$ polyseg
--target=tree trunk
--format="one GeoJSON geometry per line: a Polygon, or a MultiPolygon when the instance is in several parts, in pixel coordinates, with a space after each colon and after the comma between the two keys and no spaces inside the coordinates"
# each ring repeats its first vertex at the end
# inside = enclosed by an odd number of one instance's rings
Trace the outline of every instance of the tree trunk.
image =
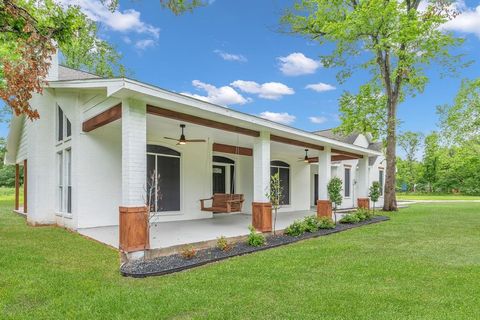
{"type": "Polygon", "coordinates": [[[386,174],[384,196],[384,202],[383,211],[397,211],[396,192],[396,135],[396,109],[398,100],[394,97],[388,99],[387,103],[388,111],[387,137],[386,156],[386,174]]]}

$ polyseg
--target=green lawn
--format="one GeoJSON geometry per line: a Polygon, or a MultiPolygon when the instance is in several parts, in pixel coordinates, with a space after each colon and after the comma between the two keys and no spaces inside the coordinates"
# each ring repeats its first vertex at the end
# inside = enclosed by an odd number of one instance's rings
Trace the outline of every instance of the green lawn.
{"type": "Polygon", "coordinates": [[[480,312],[480,204],[415,205],[391,216],[390,221],[229,260],[169,276],[140,279],[123,278],[118,274],[119,253],[103,245],[87,240],[76,234],[54,227],[26,227],[23,218],[10,213],[12,202],[4,200],[0,202],[0,318],[69,319],[158,319],[223,318],[357,319],[478,319],[480,312]]]}
{"type": "Polygon", "coordinates": [[[397,193],[397,200],[480,200],[480,196],[473,196],[458,194],[453,194],[431,193],[397,193]]]}

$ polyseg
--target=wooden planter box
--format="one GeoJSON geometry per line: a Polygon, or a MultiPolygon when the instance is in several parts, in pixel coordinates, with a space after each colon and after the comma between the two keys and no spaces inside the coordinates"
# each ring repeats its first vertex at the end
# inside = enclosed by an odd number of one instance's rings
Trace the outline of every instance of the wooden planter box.
{"type": "Polygon", "coordinates": [[[327,217],[331,219],[332,217],[332,205],[331,201],[327,200],[317,200],[317,217],[327,217]]]}
{"type": "Polygon", "coordinates": [[[144,250],[149,248],[149,232],[148,213],[148,209],[145,205],[141,207],[119,207],[120,214],[119,235],[120,239],[119,246],[120,250],[124,252],[131,252],[144,250]]]}
{"type": "Polygon", "coordinates": [[[261,232],[272,232],[272,208],[271,203],[252,202],[252,226],[257,230],[261,232]]]}
{"type": "Polygon", "coordinates": [[[358,208],[367,209],[367,211],[370,207],[370,199],[368,198],[358,198],[357,200],[357,204],[358,208]]]}

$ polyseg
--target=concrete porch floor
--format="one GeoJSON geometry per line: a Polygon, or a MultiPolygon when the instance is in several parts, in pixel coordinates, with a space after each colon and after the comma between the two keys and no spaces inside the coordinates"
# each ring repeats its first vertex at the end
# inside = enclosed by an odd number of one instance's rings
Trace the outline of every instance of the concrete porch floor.
{"type": "MultiPolygon", "coordinates": [[[[150,232],[150,245],[151,249],[157,249],[198,242],[213,240],[221,236],[230,237],[243,236],[249,233],[248,226],[251,225],[252,216],[249,214],[237,213],[235,214],[216,214],[213,218],[192,220],[153,223],[150,232]]],[[[107,227],[86,228],[77,230],[79,233],[116,248],[118,248],[119,235],[118,226],[105,226],[107,227]]],[[[282,212],[278,214],[276,225],[277,230],[285,229],[289,225],[296,219],[300,219],[306,216],[316,214],[315,211],[305,210],[307,211],[282,212]]]]}

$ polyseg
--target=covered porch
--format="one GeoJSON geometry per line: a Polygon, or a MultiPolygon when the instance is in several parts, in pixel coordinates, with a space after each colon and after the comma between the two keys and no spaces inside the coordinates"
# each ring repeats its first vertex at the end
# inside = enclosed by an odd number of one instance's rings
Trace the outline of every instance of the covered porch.
{"type": "MultiPolygon", "coordinates": [[[[351,161],[352,173],[347,185],[357,191],[349,196],[353,205],[357,197],[366,197],[368,186],[368,158],[372,152],[367,149],[316,135],[182,96],[175,97],[175,101],[163,93],[131,96],[128,90],[121,94],[117,93],[88,111],[82,126],[90,144],[95,145],[97,153],[106,161],[97,162],[97,168],[102,165],[103,174],[113,177],[108,196],[114,195],[118,202],[116,213],[110,201],[108,217],[92,212],[79,216],[78,229],[80,233],[117,247],[121,236],[117,225],[100,226],[114,220],[118,221],[118,215],[145,208],[149,178],[154,173],[160,176],[155,182],[155,195],[153,204],[149,204],[154,217],[151,221],[150,248],[161,248],[188,243],[213,240],[222,235],[229,237],[241,236],[248,233],[247,227],[253,224],[259,231],[265,231],[255,225],[256,213],[264,211],[269,202],[267,195],[272,174],[279,172],[285,192],[285,197],[278,216],[277,229],[283,229],[296,219],[315,213],[316,200],[327,200],[327,184],[332,176],[332,163],[351,161]],[[211,197],[214,193],[241,194],[244,200],[242,209],[234,214],[227,215],[202,210],[199,200],[211,197]],[[357,171],[355,184],[352,178],[357,171]]],[[[103,198],[98,189],[94,197],[103,198]]]]}
{"type": "MultiPolygon", "coordinates": [[[[249,233],[248,227],[252,222],[252,215],[243,213],[237,213],[233,214],[216,214],[213,218],[209,218],[181,221],[174,221],[153,223],[150,230],[150,249],[161,249],[195,243],[205,242],[215,240],[220,236],[224,236],[228,238],[244,236],[249,233]]],[[[86,228],[78,230],[80,234],[89,237],[113,247],[119,248],[119,230],[118,226],[108,226],[106,227],[86,228]]],[[[294,221],[310,215],[315,215],[317,211],[309,210],[278,213],[276,225],[276,230],[283,230],[294,221]]]]}

